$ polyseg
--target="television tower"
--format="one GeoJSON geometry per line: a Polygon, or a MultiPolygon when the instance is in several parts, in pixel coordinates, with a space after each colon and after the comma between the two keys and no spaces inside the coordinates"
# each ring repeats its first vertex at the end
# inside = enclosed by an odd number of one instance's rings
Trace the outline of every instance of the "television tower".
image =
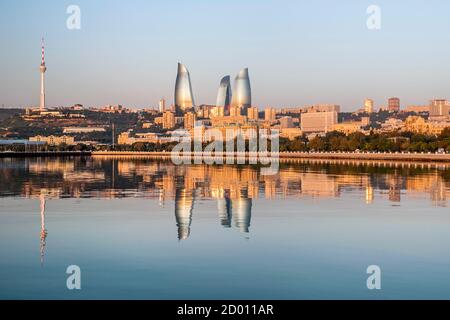
{"type": "Polygon", "coordinates": [[[42,48],[41,55],[41,63],[40,67],[41,81],[40,101],[40,111],[44,111],[45,109],[45,73],[47,69],[45,63],[45,53],[44,42],[44,38],[42,38],[42,43],[41,50],[42,48]]]}

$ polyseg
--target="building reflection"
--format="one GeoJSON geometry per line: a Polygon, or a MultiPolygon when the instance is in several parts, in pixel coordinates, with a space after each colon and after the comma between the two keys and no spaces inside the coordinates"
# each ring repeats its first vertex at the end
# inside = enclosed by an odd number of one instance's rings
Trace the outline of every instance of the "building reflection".
{"type": "Polygon", "coordinates": [[[185,240],[189,238],[193,212],[194,207],[195,195],[195,190],[177,189],[175,197],[175,212],[176,222],[178,230],[178,240],[185,240]]]}
{"type": "Polygon", "coordinates": [[[395,162],[320,160],[296,160],[292,162],[281,162],[279,172],[274,176],[261,176],[259,167],[241,166],[173,165],[170,161],[121,157],[110,158],[104,157],[81,157],[66,159],[58,158],[0,159],[0,174],[3,182],[0,186],[0,197],[18,196],[41,199],[41,248],[43,260],[47,233],[45,226],[45,201],[49,199],[70,198],[92,198],[111,199],[131,197],[153,199],[162,206],[174,204],[179,241],[189,239],[196,201],[214,200],[217,204],[218,224],[227,229],[235,229],[243,233],[250,233],[253,202],[257,199],[294,199],[313,198],[320,200],[340,198],[349,194],[355,199],[359,198],[367,205],[380,201],[387,201],[400,204],[413,198],[426,199],[434,206],[447,206],[450,198],[450,164],[428,163],[401,163],[395,162]]]}

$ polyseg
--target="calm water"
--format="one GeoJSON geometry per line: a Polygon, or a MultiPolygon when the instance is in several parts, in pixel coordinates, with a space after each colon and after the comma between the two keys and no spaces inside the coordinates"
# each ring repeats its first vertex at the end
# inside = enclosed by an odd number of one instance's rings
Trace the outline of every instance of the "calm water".
{"type": "Polygon", "coordinates": [[[354,298],[363,299],[397,298],[406,299],[427,298],[450,299],[450,166],[440,165],[307,161],[282,164],[278,175],[262,176],[257,166],[175,166],[168,162],[145,159],[140,160],[96,158],[52,159],[0,159],[0,298],[51,299],[274,299],[354,298]],[[82,291],[69,291],[66,286],[66,267],[77,264],[81,269],[82,291]],[[368,265],[379,265],[382,271],[382,290],[370,291],[366,286],[368,265]]]}

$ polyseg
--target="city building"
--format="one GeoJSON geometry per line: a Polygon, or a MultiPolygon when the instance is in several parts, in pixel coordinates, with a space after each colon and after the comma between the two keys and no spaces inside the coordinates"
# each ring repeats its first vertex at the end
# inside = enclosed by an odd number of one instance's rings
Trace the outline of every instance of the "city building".
{"type": "Polygon", "coordinates": [[[190,76],[188,69],[182,64],[178,62],[178,70],[175,87],[175,106],[183,110],[189,109],[194,107],[195,105],[192,88],[190,76]]]}
{"type": "Polygon", "coordinates": [[[266,107],[265,110],[265,121],[269,122],[273,122],[276,121],[276,111],[275,109],[270,107],[266,107]]]}
{"type": "Polygon", "coordinates": [[[65,136],[53,136],[55,135],[47,136],[43,136],[37,135],[39,136],[30,137],[29,140],[31,142],[43,142],[49,145],[54,146],[58,146],[63,144],[70,145],[74,145],[75,143],[74,137],[63,135],[65,136]]]}
{"type": "Polygon", "coordinates": [[[218,117],[225,116],[225,107],[221,106],[218,106],[211,110],[210,118],[211,117],[218,117]]]}
{"type": "Polygon", "coordinates": [[[417,116],[410,116],[405,120],[404,131],[422,134],[431,135],[438,135],[442,133],[445,128],[450,127],[450,121],[446,122],[442,122],[426,121],[423,117],[417,116]]]}
{"type": "Polygon", "coordinates": [[[429,114],[430,118],[439,117],[447,118],[449,116],[450,106],[450,105],[447,100],[443,99],[435,99],[430,102],[430,110],[429,114]]]}
{"type": "Polygon", "coordinates": [[[186,130],[190,130],[190,129],[194,128],[196,120],[196,114],[193,112],[186,112],[184,116],[184,127],[186,130]]]}
{"type": "Polygon", "coordinates": [[[228,109],[231,103],[232,92],[231,91],[230,76],[226,76],[221,79],[221,80],[218,92],[216,104],[217,107],[222,107],[226,110],[228,109]]]}
{"type": "Polygon", "coordinates": [[[364,111],[367,113],[373,113],[374,111],[374,101],[370,99],[366,99],[364,103],[364,111]]]}
{"type": "Polygon", "coordinates": [[[239,106],[231,106],[230,109],[229,115],[232,117],[239,116],[241,115],[241,107],[239,106]]]}
{"type": "MultiPolygon", "coordinates": [[[[301,112],[331,112],[336,111],[334,112],[340,113],[340,109],[341,109],[340,105],[330,104],[317,104],[315,105],[309,106],[302,108],[301,107],[301,112]]],[[[295,111],[295,110],[296,109],[292,110],[295,111]]]]}
{"type": "Polygon", "coordinates": [[[176,123],[175,120],[175,115],[174,113],[170,111],[167,111],[163,113],[162,125],[164,129],[172,129],[174,128],[176,123]]]}
{"type": "Polygon", "coordinates": [[[290,140],[296,140],[294,139],[303,135],[303,134],[302,130],[299,128],[281,128],[280,133],[280,137],[289,139],[290,140]]]}
{"type": "Polygon", "coordinates": [[[289,116],[286,116],[279,119],[280,123],[280,128],[283,129],[294,128],[293,118],[289,116]]]}
{"type": "Polygon", "coordinates": [[[166,101],[163,97],[159,102],[159,111],[160,113],[164,113],[166,110],[166,101]]]}
{"type": "Polygon", "coordinates": [[[405,110],[405,112],[423,113],[429,113],[430,111],[430,106],[426,105],[421,106],[419,105],[410,105],[412,106],[408,106],[405,110]]]}
{"type": "Polygon", "coordinates": [[[255,121],[259,120],[259,111],[257,107],[249,107],[247,111],[248,115],[248,119],[251,120],[255,120],[255,121]]]}
{"type": "Polygon", "coordinates": [[[63,129],[63,133],[66,134],[76,134],[85,133],[102,132],[106,132],[106,129],[103,127],[66,127],[63,129]]]}
{"type": "Polygon", "coordinates": [[[313,112],[303,113],[301,116],[301,128],[304,133],[319,133],[328,132],[333,130],[338,121],[338,113],[335,111],[331,111],[327,112],[313,112]]]}
{"type": "Polygon", "coordinates": [[[370,125],[370,118],[368,117],[362,117],[360,121],[350,121],[346,122],[338,123],[333,126],[333,131],[337,131],[343,133],[347,135],[357,132],[362,132],[364,127],[366,127],[370,125]]]}
{"type": "Polygon", "coordinates": [[[404,123],[401,119],[393,118],[389,118],[383,123],[381,123],[381,132],[390,132],[399,130],[403,129],[404,125],[404,123]]]}
{"type": "Polygon", "coordinates": [[[106,105],[100,109],[100,112],[107,113],[128,113],[131,111],[125,108],[121,105],[106,105]]]}
{"type": "Polygon", "coordinates": [[[118,144],[121,145],[132,145],[136,143],[154,143],[152,144],[161,143],[166,143],[174,141],[174,137],[169,137],[161,136],[156,133],[137,133],[132,136],[131,132],[127,131],[120,134],[119,133],[118,140],[118,144]]]}
{"type": "Polygon", "coordinates": [[[235,79],[235,83],[232,98],[232,106],[241,107],[244,111],[244,115],[248,114],[247,113],[247,109],[251,106],[251,88],[249,75],[248,68],[245,68],[239,72],[235,79]]]}
{"type": "Polygon", "coordinates": [[[247,124],[248,120],[247,116],[237,115],[238,116],[233,116],[215,117],[211,119],[212,127],[216,128],[217,127],[229,126],[238,125],[243,125],[247,124]]]}
{"type": "Polygon", "coordinates": [[[393,112],[399,112],[401,107],[400,106],[400,99],[395,97],[388,99],[388,111],[393,112]]]}

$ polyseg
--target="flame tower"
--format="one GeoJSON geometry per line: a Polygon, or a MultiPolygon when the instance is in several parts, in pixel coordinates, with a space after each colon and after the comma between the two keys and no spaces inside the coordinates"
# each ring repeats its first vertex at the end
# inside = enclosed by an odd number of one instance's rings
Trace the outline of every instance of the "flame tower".
{"type": "Polygon", "coordinates": [[[41,81],[40,101],[40,103],[39,107],[42,112],[45,108],[46,104],[45,103],[45,73],[47,69],[45,63],[45,53],[44,40],[42,37],[41,50],[41,63],[40,67],[41,81]]]}
{"type": "Polygon", "coordinates": [[[188,69],[182,64],[178,62],[178,69],[175,88],[175,106],[179,108],[184,111],[187,109],[193,108],[195,106],[192,88],[190,76],[188,69]]]}

